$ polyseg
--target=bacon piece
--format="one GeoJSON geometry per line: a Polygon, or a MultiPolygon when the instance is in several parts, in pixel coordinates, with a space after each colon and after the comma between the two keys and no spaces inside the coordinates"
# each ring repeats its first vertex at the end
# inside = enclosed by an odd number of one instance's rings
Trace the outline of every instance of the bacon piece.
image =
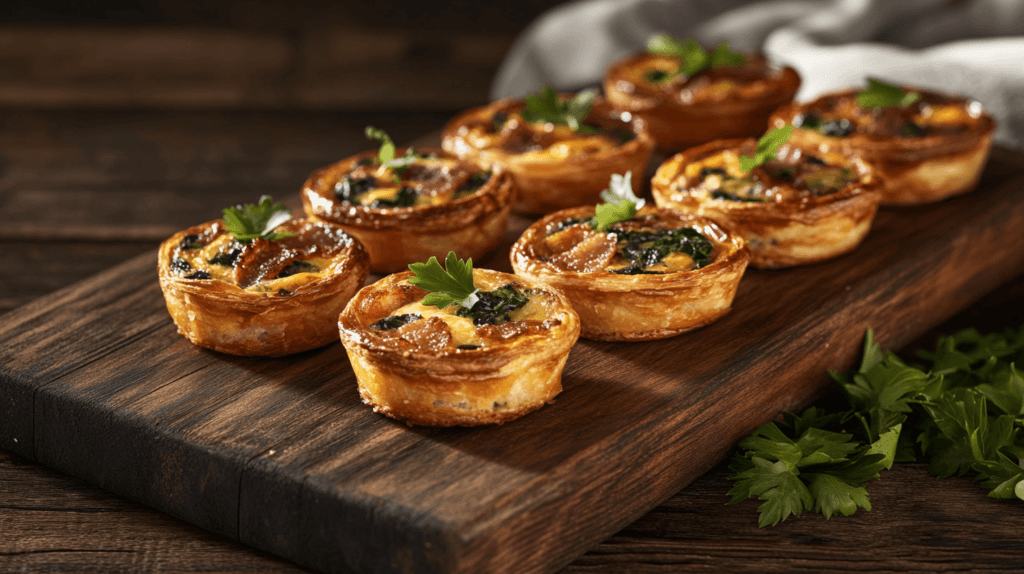
{"type": "Polygon", "coordinates": [[[295,252],[285,248],[277,242],[258,238],[244,246],[235,264],[233,275],[235,284],[244,289],[268,278],[273,278],[299,254],[295,252]]]}
{"type": "Polygon", "coordinates": [[[592,231],[587,224],[577,224],[551,235],[543,240],[542,249],[549,262],[563,270],[579,272],[591,272],[600,270],[606,267],[615,255],[617,243],[616,236],[610,233],[600,233],[592,231]]]}

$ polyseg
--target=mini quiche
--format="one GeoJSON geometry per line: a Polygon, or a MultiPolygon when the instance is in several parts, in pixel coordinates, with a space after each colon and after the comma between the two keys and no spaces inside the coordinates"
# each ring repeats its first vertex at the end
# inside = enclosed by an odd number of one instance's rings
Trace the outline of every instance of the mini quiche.
{"type": "Polygon", "coordinates": [[[480,257],[498,244],[505,230],[514,194],[512,178],[499,166],[481,168],[436,149],[424,148],[403,148],[396,150],[397,160],[381,161],[379,152],[368,151],[318,170],[305,183],[302,196],[305,211],[309,217],[339,225],[361,242],[369,253],[372,271],[391,272],[406,268],[408,264],[455,250],[473,257],[480,257]]]}
{"type": "Polygon", "coordinates": [[[506,99],[461,113],[449,122],[443,131],[442,148],[487,170],[502,167],[512,174],[519,192],[513,209],[523,213],[545,213],[559,209],[595,202],[612,174],[628,172],[633,173],[637,191],[654,143],[640,120],[610,109],[603,99],[590,92],[583,92],[573,97],[546,88],[542,96],[529,96],[523,100],[506,99]]]}
{"type": "Polygon", "coordinates": [[[770,160],[747,171],[741,168],[741,158],[758,155],[758,142],[753,139],[735,139],[711,142],[679,153],[660,166],[652,180],[652,191],[657,205],[688,213],[697,213],[719,222],[745,239],[751,252],[751,265],[757,268],[780,268],[822,261],[855,249],[869,231],[879,202],[876,183],[869,166],[859,158],[836,152],[810,151],[788,143],[779,146],[770,160]]]}
{"type": "Polygon", "coordinates": [[[215,220],[180,231],[161,244],[157,271],[169,313],[182,334],[196,345],[229,354],[252,356],[282,356],[319,347],[336,340],[335,319],[363,283],[368,274],[369,260],[361,245],[336,225],[311,220],[291,219],[275,227],[274,235],[255,238],[243,243],[232,234],[223,220],[215,220]]]}
{"type": "Polygon", "coordinates": [[[473,426],[511,421],[550,402],[561,390],[561,374],[570,350],[579,336],[580,320],[562,293],[542,283],[490,270],[469,270],[477,290],[475,303],[469,308],[456,303],[441,308],[423,303],[428,291],[411,283],[412,271],[391,275],[359,291],[339,317],[340,335],[354,369],[363,401],[372,406],[375,411],[408,424],[434,426],[473,426]]]}
{"type": "Polygon", "coordinates": [[[867,90],[845,90],[824,95],[810,102],[783,107],[772,115],[772,126],[792,125],[796,128],[792,137],[794,143],[806,148],[827,151],[835,150],[860,156],[872,166],[881,183],[882,205],[910,205],[934,202],[972,190],[976,187],[990,151],[995,123],[978,102],[959,97],[913,88],[891,86],[901,97],[886,105],[873,105],[881,102],[865,99],[864,95],[878,93],[880,87],[889,85],[872,80],[872,87],[867,90]]]}
{"type": "Polygon", "coordinates": [[[510,258],[517,276],[548,283],[564,292],[581,319],[583,338],[611,341],[635,341],[666,338],[707,325],[728,313],[749,258],[742,239],[731,235],[709,219],[648,206],[642,208],[629,219],[611,224],[600,230],[594,228],[595,207],[589,206],[564,210],[548,215],[529,227],[512,247],[510,258]]]}
{"type": "Polygon", "coordinates": [[[646,53],[627,57],[611,64],[605,71],[603,85],[608,102],[616,109],[644,120],[659,149],[676,150],[718,139],[757,136],[767,129],[769,116],[777,107],[791,102],[801,83],[797,72],[791,67],[774,67],[761,54],[732,52],[725,43],[712,53],[707,52],[692,40],[684,43],[666,36],[653,38],[646,53]]]}

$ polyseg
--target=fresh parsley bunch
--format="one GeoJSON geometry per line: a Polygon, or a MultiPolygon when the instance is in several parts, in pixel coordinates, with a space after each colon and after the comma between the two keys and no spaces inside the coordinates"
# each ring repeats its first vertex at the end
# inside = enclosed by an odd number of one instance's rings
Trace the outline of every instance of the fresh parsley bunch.
{"type": "Polygon", "coordinates": [[[868,78],[868,88],[858,93],[858,105],[863,108],[905,107],[921,99],[921,95],[916,92],[906,92],[897,86],[886,83],[876,79],[868,78]]]}
{"type": "Polygon", "coordinates": [[[891,352],[882,352],[869,330],[865,339],[863,360],[857,372],[844,374],[830,373],[841,389],[848,409],[827,413],[815,406],[798,416],[787,413],[785,424],[768,423],[739,443],[739,451],[729,466],[735,473],[731,504],[754,496],[765,501],[759,508],[759,526],[772,525],[809,509],[829,517],[837,514],[850,515],[858,508],[871,509],[865,484],[896,462],[928,460],[930,473],[939,477],[970,474],[995,498],[1024,500],[1024,378],[1015,365],[1024,360],[1024,327],[1016,331],[984,336],[972,329],[941,340],[934,353],[919,352],[931,365],[915,366],[906,364],[891,352]]]}
{"type": "Polygon", "coordinates": [[[760,138],[757,144],[757,149],[754,157],[742,156],[739,159],[741,171],[748,172],[755,167],[774,159],[778,150],[790,137],[794,129],[792,125],[788,125],[784,127],[774,129],[768,132],[760,138]]]}
{"type": "Polygon", "coordinates": [[[295,235],[294,233],[274,232],[272,230],[290,219],[290,211],[282,204],[275,204],[270,196],[263,195],[257,205],[248,204],[225,208],[222,212],[224,221],[228,230],[239,243],[248,244],[254,239],[261,238],[270,241],[295,235]]]}
{"type": "MultiPolygon", "coordinates": [[[[378,151],[377,160],[381,167],[380,170],[392,169],[399,173],[422,156],[415,153],[412,147],[408,148],[405,155],[397,158],[395,157],[396,147],[390,137],[384,130],[370,126],[365,127],[365,134],[368,139],[380,141],[381,145],[378,151]]],[[[401,178],[396,177],[396,183],[401,178]]]]}
{"type": "MultiPolygon", "coordinates": [[[[720,43],[713,52],[707,52],[693,37],[681,42],[669,35],[660,35],[653,38],[648,42],[647,49],[649,53],[665,56],[679,61],[680,65],[678,73],[687,77],[691,77],[702,70],[713,67],[721,67],[742,65],[746,63],[746,59],[744,55],[731,49],[727,42],[720,43]]],[[[664,81],[675,76],[667,75],[659,81],[664,81]]]]}
{"type": "Polygon", "coordinates": [[[631,181],[631,172],[626,172],[625,175],[612,174],[609,188],[601,192],[600,197],[605,202],[596,206],[592,225],[596,231],[602,230],[612,224],[630,219],[636,215],[637,211],[645,205],[645,200],[637,197],[633,192],[631,181]]]}
{"type": "Polygon", "coordinates": [[[531,123],[547,123],[566,124],[575,132],[583,134],[596,134],[598,130],[582,124],[590,111],[596,96],[596,90],[584,90],[569,100],[561,101],[553,87],[545,86],[540,95],[529,95],[525,97],[525,107],[521,112],[522,118],[531,123]]]}

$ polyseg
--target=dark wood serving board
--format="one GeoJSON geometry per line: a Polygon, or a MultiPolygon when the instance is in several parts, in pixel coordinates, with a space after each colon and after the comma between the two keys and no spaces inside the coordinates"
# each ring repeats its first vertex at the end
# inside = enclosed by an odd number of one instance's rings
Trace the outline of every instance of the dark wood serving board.
{"type": "MultiPolygon", "coordinates": [[[[703,330],[662,341],[614,345],[581,340],[571,353],[563,378],[564,390],[555,403],[505,426],[470,429],[411,428],[373,413],[361,403],[341,344],[279,360],[237,358],[195,348],[177,333],[164,307],[155,272],[156,255],[152,252],[5,315],[0,324],[0,446],[212,530],[310,566],[332,572],[508,572],[553,571],[649,510],[724,458],[737,440],[781,411],[801,409],[830,386],[824,370],[852,367],[865,329],[872,327],[883,347],[899,347],[1024,270],[1024,155],[996,148],[977,192],[932,206],[881,210],[869,237],[855,253],[823,264],[776,272],[750,270],[743,279],[731,314],[703,330]]],[[[528,222],[516,218],[503,246],[479,265],[508,270],[507,247],[528,222]]]]}

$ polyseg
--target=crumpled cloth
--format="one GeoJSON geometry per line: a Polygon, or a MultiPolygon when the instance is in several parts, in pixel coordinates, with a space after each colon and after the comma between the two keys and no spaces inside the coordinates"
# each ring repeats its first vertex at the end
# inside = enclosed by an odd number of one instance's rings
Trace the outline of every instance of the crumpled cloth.
{"type": "Polygon", "coordinates": [[[980,101],[999,124],[995,137],[996,142],[1024,149],[1024,0],[783,0],[764,2],[745,0],[586,0],[557,7],[541,16],[519,37],[497,74],[491,90],[493,99],[532,93],[549,84],[563,91],[599,85],[605,66],[622,57],[644,50],[648,39],[664,32],[679,38],[694,37],[707,46],[727,40],[734,49],[761,50],[774,62],[795,67],[803,81],[797,100],[809,100],[824,92],[849,87],[865,87],[867,77],[967,96],[980,101]]]}

